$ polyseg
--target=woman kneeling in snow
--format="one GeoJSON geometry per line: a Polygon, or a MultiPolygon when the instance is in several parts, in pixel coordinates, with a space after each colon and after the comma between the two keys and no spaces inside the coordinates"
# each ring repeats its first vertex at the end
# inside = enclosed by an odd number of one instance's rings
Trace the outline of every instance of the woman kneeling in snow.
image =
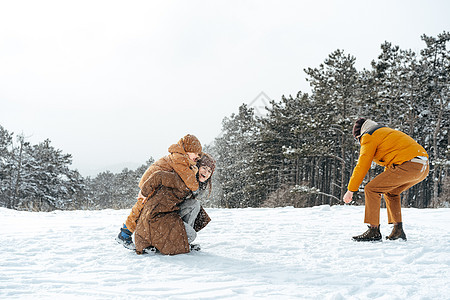
{"type": "Polygon", "coordinates": [[[203,154],[197,165],[199,170],[197,176],[200,188],[193,194],[176,172],[158,171],[151,175],[141,188],[141,192],[147,199],[138,221],[135,233],[136,254],[142,254],[151,251],[159,250],[162,254],[171,255],[187,253],[193,250],[199,250],[199,246],[192,243],[196,237],[198,231],[204,228],[211,220],[196,198],[198,194],[204,192],[208,185],[211,193],[211,177],[215,167],[215,161],[207,154],[203,154]],[[148,195],[150,191],[155,191],[150,195],[148,195]]]}

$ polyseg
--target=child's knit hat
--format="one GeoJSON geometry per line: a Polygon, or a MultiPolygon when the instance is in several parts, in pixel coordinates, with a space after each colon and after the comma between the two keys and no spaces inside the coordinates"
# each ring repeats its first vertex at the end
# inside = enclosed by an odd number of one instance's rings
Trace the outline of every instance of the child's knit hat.
{"type": "Polygon", "coordinates": [[[210,169],[211,167],[212,174],[211,172],[211,176],[214,171],[216,166],[216,162],[209,154],[205,153],[203,153],[201,157],[197,163],[197,167],[199,168],[202,166],[208,166],[210,169]]]}

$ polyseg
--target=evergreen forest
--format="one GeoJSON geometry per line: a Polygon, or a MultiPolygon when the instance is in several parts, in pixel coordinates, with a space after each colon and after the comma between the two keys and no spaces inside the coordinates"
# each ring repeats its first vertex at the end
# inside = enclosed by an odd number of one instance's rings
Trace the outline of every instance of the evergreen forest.
{"type": "MultiPolygon", "coordinates": [[[[355,143],[351,132],[354,121],[362,116],[408,134],[426,149],[430,157],[430,173],[426,179],[402,194],[402,206],[421,208],[450,206],[450,181],[449,177],[450,159],[449,137],[450,117],[449,91],[450,83],[450,53],[448,47],[450,33],[445,31],[435,37],[422,35],[423,49],[418,53],[402,49],[389,42],[382,43],[380,54],[372,61],[370,69],[357,70],[355,66],[356,57],[339,49],[330,54],[321,65],[304,70],[311,89],[310,94],[299,91],[296,95],[282,96],[280,100],[271,100],[264,115],[256,114],[253,107],[242,103],[236,113],[222,120],[222,134],[204,149],[218,161],[213,178],[213,192],[209,198],[204,200],[204,206],[229,208],[289,206],[304,207],[327,204],[332,205],[342,204],[342,198],[347,189],[347,184],[358,158],[359,145],[355,143]]],[[[155,160],[150,159],[135,170],[124,169],[121,173],[102,172],[93,178],[81,176],[78,171],[70,169],[72,156],[52,147],[50,139],[32,146],[23,135],[16,136],[0,125],[0,206],[20,210],[40,211],[81,209],[130,208],[135,203],[140,179],[145,170],[155,160]]],[[[364,185],[384,169],[373,164],[353,202],[356,206],[364,203],[364,185]]]]}

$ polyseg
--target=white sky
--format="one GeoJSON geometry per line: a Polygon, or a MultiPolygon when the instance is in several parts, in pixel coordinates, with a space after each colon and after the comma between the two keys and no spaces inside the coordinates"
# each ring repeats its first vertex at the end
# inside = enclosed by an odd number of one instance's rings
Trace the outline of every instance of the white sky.
{"type": "Polygon", "coordinates": [[[425,47],[419,36],[425,34],[435,36],[445,30],[450,30],[450,0],[412,1],[347,1],[229,1],[76,1],[0,1],[0,125],[15,133],[24,133],[33,144],[49,138],[55,147],[73,155],[73,166],[84,175],[91,175],[96,171],[129,162],[142,164],[151,156],[156,159],[167,154],[167,148],[187,133],[195,134],[203,144],[210,144],[221,131],[222,119],[236,112],[242,103],[251,103],[262,91],[276,101],[283,96],[309,90],[303,69],[318,66],[334,50],[341,49],[357,58],[357,69],[367,68],[380,52],[380,45],[386,40],[405,49],[419,50],[425,47]]]}

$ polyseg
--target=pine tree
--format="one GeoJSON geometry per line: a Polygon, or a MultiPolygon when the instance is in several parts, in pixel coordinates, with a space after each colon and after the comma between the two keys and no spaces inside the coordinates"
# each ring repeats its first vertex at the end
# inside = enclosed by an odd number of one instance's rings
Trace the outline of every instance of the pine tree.
{"type": "Polygon", "coordinates": [[[12,146],[11,159],[11,165],[10,192],[9,202],[7,205],[8,208],[17,208],[21,204],[22,204],[27,195],[31,195],[34,190],[34,186],[30,185],[27,179],[28,178],[28,174],[25,167],[34,158],[30,155],[31,151],[31,147],[30,143],[25,141],[24,135],[17,136],[17,140],[19,144],[17,147],[12,146]]]}
{"type": "MultiPolygon", "coordinates": [[[[358,94],[358,73],[354,65],[356,58],[350,55],[345,55],[342,50],[336,50],[316,69],[309,68],[305,70],[313,92],[312,99],[315,108],[314,113],[316,128],[316,145],[315,149],[317,154],[325,159],[328,157],[334,160],[333,165],[341,164],[332,172],[340,175],[332,177],[332,184],[338,186],[340,190],[333,199],[338,199],[342,197],[346,190],[345,184],[349,175],[351,168],[347,163],[348,159],[352,154],[354,148],[349,130],[357,116],[358,110],[361,100],[357,98],[358,94]]],[[[322,164],[323,168],[317,165],[317,173],[321,172],[320,176],[324,178],[326,173],[331,171],[326,169],[330,164],[322,160],[318,160],[317,164],[322,164]]],[[[327,182],[321,182],[320,185],[326,187],[327,182]]],[[[315,186],[322,190],[320,186],[315,186]]]]}
{"type": "Polygon", "coordinates": [[[72,162],[70,154],[63,154],[61,150],[56,149],[50,145],[51,141],[47,139],[43,142],[36,145],[26,145],[23,149],[20,161],[21,168],[18,172],[17,178],[20,183],[19,199],[16,199],[16,208],[35,210],[44,210],[63,209],[73,201],[73,196],[83,187],[83,180],[77,171],[70,170],[69,166],[72,162]]]}
{"type": "Polygon", "coordinates": [[[423,69],[425,74],[425,79],[427,86],[426,92],[427,104],[429,115],[429,121],[427,125],[431,130],[429,137],[431,156],[432,168],[430,174],[433,180],[433,185],[432,206],[437,207],[439,192],[439,186],[442,182],[449,164],[448,149],[448,133],[450,125],[450,104],[449,106],[450,93],[449,89],[450,85],[450,53],[446,46],[450,40],[450,33],[445,31],[436,37],[432,37],[424,35],[422,37],[427,47],[421,51],[423,69]]]}
{"type": "Polygon", "coordinates": [[[88,177],[86,180],[86,192],[83,196],[87,204],[89,204],[90,208],[99,209],[109,208],[120,209],[130,208],[135,204],[139,190],[139,182],[146,169],[155,161],[151,157],[147,162],[139,167],[135,170],[124,169],[119,173],[116,174],[109,171],[105,171],[98,174],[93,178],[88,177]]]}
{"type": "Polygon", "coordinates": [[[420,68],[417,61],[416,54],[410,50],[402,50],[397,46],[393,46],[388,41],[381,45],[382,52],[379,56],[377,61],[372,61],[372,66],[374,70],[374,77],[376,84],[376,88],[378,95],[376,104],[373,108],[374,115],[378,116],[377,121],[399,130],[403,131],[408,134],[414,135],[414,130],[420,110],[420,68]]]}
{"type": "Polygon", "coordinates": [[[259,168],[256,174],[261,174],[261,181],[267,190],[265,197],[273,199],[275,197],[278,202],[288,205],[286,201],[290,201],[289,194],[284,193],[305,180],[302,171],[302,162],[307,162],[312,152],[310,147],[313,143],[314,137],[310,134],[314,131],[311,126],[313,117],[310,111],[312,108],[310,100],[307,94],[298,93],[296,98],[289,97],[289,98],[283,96],[280,102],[273,101],[266,117],[261,120],[261,145],[259,153],[259,168]]]}
{"type": "Polygon", "coordinates": [[[259,189],[252,169],[254,165],[254,158],[253,154],[254,150],[257,145],[258,129],[253,109],[243,104],[239,109],[238,114],[234,114],[229,118],[224,118],[222,125],[223,135],[215,140],[214,144],[216,148],[217,156],[217,178],[222,183],[221,187],[223,194],[221,201],[221,206],[231,208],[236,207],[259,206],[261,200],[258,195],[259,189]]]}
{"type": "Polygon", "coordinates": [[[10,150],[12,147],[13,134],[8,132],[4,127],[0,125],[0,206],[4,206],[11,209],[11,202],[10,200],[12,188],[12,177],[13,167],[12,154],[10,150]]]}

